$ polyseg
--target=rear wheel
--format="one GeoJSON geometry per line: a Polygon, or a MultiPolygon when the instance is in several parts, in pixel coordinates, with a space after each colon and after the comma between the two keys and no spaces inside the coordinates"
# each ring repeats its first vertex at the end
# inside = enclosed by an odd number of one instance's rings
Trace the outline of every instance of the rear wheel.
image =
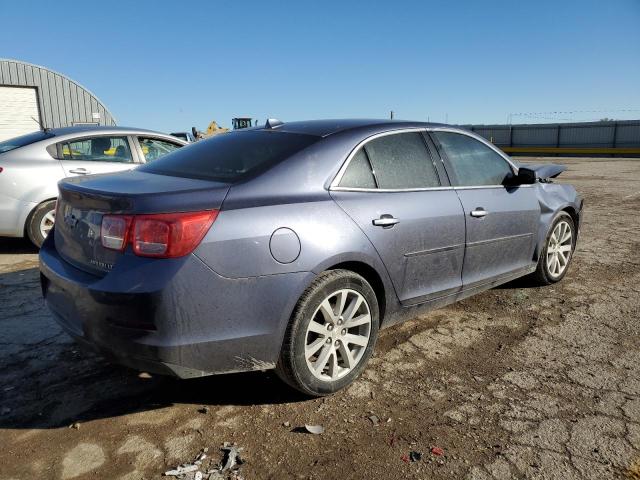
{"type": "Polygon", "coordinates": [[[544,246],[540,254],[536,271],[532,274],[532,278],[538,285],[548,285],[560,281],[566,274],[573,255],[576,242],[575,224],[571,216],[567,212],[562,212],[557,215],[552,224],[546,237],[544,246]]]}
{"type": "Polygon", "coordinates": [[[26,229],[28,237],[36,247],[40,247],[51,230],[55,221],[55,214],[56,200],[49,200],[51,201],[46,201],[37,206],[30,216],[26,229]]]}
{"type": "Polygon", "coordinates": [[[334,270],[322,273],[303,294],[295,309],[287,330],[276,372],[287,383],[307,395],[320,396],[330,394],[352,383],[363,371],[373,351],[377,337],[379,320],[378,303],[373,289],[363,277],[347,270],[334,270]]]}

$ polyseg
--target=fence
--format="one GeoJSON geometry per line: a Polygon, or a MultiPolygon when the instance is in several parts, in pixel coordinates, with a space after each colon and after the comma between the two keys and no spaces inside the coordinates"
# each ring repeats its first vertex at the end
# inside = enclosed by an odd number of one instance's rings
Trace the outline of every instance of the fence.
{"type": "Polygon", "coordinates": [[[503,125],[465,125],[466,128],[482,136],[510,154],[568,155],[591,155],[640,157],[640,120],[630,120],[626,121],[613,121],[570,123],[503,125]]]}

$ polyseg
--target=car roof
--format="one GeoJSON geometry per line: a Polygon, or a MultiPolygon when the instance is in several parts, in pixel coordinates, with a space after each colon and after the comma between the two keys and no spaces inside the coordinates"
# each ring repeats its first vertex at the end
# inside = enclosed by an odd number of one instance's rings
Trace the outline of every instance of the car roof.
{"type": "Polygon", "coordinates": [[[49,132],[56,136],[90,132],[109,134],[107,133],[119,133],[123,134],[134,133],[145,133],[167,135],[163,133],[145,129],[116,126],[105,126],[83,125],[78,125],[74,126],[48,129],[49,132]]]}
{"type": "Polygon", "coordinates": [[[263,127],[258,128],[268,130],[272,129],[284,132],[304,134],[325,137],[336,133],[371,127],[375,130],[386,131],[401,128],[423,128],[443,126],[443,124],[411,121],[382,119],[329,119],[325,120],[321,120],[299,121],[284,123],[271,128],[263,127]]]}

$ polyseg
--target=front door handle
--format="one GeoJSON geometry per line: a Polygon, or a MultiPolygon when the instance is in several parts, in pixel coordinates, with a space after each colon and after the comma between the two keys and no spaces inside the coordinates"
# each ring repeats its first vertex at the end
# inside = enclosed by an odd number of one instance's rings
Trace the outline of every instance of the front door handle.
{"type": "Polygon", "coordinates": [[[400,222],[400,220],[395,218],[391,215],[387,214],[383,214],[377,219],[373,219],[372,222],[374,226],[380,226],[384,228],[390,228],[394,226],[396,224],[400,222]]]}
{"type": "Polygon", "coordinates": [[[90,173],[91,172],[84,168],[75,168],[77,169],[72,169],[68,171],[71,173],[83,175],[90,174],[90,173]]]}
{"type": "Polygon", "coordinates": [[[472,211],[471,212],[471,216],[477,218],[481,218],[487,215],[488,213],[485,209],[481,207],[478,207],[472,211]]]}

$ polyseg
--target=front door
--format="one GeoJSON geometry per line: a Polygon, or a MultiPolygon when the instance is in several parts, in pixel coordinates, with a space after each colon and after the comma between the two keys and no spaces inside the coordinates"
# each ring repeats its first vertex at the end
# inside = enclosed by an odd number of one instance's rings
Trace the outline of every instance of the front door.
{"type": "Polygon", "coordinates": [[[461,287],[461,274],[464,250],[465,228],[462,208],[454,190],[442,185],[438,174],[421,133],[414,131],[373,137],[353,155],[337,186],[332,187],[331,195],[340,206],[359,226],[373,244],[386,267],[400,301],[405,304],[413,304],[458,291],[461,287]]]}
{"type": "Polygon", "coordinates": [[[540,207],[532,184],[515,187],[504,187],[505,179],[515,173],[514,168],[505,158],[491,147],[472,136],[445,130],[438,130],[430,133],[444,159],[449,177],[464,209],[466,228],[466,247],[462,278],[464,288],[484,283],[509,274],[518,272],[532,265],[540,215],[540,207]]]}

